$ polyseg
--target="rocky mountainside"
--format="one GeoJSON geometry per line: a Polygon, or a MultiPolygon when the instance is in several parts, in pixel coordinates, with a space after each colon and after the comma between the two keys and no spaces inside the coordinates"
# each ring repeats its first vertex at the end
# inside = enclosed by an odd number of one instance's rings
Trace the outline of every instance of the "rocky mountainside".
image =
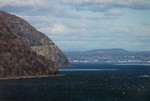
{"type": "Polygon", "coordinates": [[[64,54],[61,51],[54,43],[54,42],[45,35],[38,31],[28,23],[24,20],[14,15],[9,14],[3,11],[0,11],[0,77],[6,77],[25,76],[32,76],[47,75],[55,73],[57,73],[57,70],[58,66],[65,66],[69,64],[68,60],[64,54]]]}

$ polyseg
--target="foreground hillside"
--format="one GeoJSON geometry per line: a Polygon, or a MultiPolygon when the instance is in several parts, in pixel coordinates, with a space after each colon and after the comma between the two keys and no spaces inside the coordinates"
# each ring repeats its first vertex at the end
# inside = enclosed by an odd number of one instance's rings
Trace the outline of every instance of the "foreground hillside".
{"type": "Polygon", "coordinates": [[[58,66],[65,66],[69,64],[68,60],[64,54],[61,51],[49,38],[40,32],[39,32],[29,24],[27,22],[20,18],[2,11],[0,11],[0,77],[9,77],[28,76],[40,76],[44,75],[56,74],[58,66]]]}

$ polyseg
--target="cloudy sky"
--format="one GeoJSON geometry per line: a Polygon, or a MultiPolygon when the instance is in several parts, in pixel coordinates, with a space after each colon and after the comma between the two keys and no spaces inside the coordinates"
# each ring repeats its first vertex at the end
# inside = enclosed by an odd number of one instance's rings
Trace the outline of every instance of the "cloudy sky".
{"type": "Polygon", "coordinates": [[[123,48],[128,50],[137,51],[141,51],[141,50],[145,51],[150,50],[150,0],[0,0],[0,9],[19,16],[26,20],[40,31],[44,33],[52,39],[62,50],[66,51],[73,50],[73,51],[80,50],[102,49],[115,48],[123,48]]]}

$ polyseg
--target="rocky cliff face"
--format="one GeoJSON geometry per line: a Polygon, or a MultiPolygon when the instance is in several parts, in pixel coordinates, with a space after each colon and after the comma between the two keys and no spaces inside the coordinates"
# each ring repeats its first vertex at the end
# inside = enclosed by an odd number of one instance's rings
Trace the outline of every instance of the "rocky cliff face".
{"type": "Polygon", "coordinates": [[[2,11],[0,11],[0,77],[17,76],[23,76],[48,75],[53,73],[57,73],[57,67],[60,66],[65,66],[69,64],[68,60],[66,57],[56,45],[46,36],[40,32],[38,31],[24,20],[20,18],[2,11]]]}
{"type": "Polygon", "coordinates": [[[69,65],[68,59],[66,57],[56,45],[44,45],[40,46],[32,46],[31,49],[35,51],[36,51],[36,53],[45,57],[48,59],[52,59],[52,60],[57,62],[58,64],[58,66],[65,66],[69,65]]]}

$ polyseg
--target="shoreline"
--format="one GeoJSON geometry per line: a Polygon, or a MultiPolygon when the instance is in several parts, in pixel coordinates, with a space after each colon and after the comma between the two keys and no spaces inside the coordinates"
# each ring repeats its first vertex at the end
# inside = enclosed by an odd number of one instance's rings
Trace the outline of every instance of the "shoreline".
{"type": "Polygon", "coordinates": [[[64,74],[59,74],[61,73],[57,74],[50,75],[46,75],[32,76],[20,76],[16,77],[18,76],[14,77],[10,77],[2,78],[0,76],[0,80],[12,80],[25,79],[31,79],[38,78],[42,78],[55,77],[61,77],[66,75],[64,74]]]}

